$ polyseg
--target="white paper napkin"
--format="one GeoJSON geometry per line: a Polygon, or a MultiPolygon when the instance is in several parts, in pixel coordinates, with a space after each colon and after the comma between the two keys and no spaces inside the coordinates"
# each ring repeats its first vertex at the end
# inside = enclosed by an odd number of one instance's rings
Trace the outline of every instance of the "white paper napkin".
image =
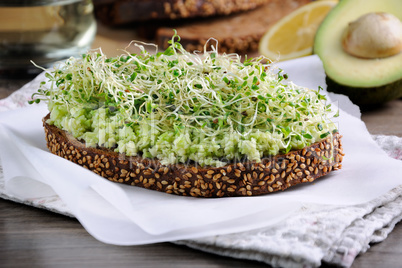
{"type": "MultiPolygon", "coordinates": [[[[41,120],[47,113],[46,108],[41,105],[0,113],[0,156],[2,163],[7,191],[22,198],[30,198],[36,194],[59,195],[69,208],[90,234],[103,242],[122,245],[130,245],[186,239],[245,231],[268,226],[279,222],[296,211],[304,204],[354,205],[370,201],[401,184],[402,175],[402,163],[387,156],[372,139],[362,121],[341,110],[337,119],[343,139],[345,156],[342,170],[334,172],[310,184],[296,187],[283,192],[256,197],[245,197],[209,199],[176,196],[110,182],[70,162],[49,153],[45,146],[41,120]]],[[[294,82],[315,89],[320,85],[324,86],[324,75],[320,61],[314,56],[285,63],[281,66],[294,82]]],[[[340,99],[339,104],[343,107],[348,107],[353,111],[358,111],[347,99],[340,99]]]]}

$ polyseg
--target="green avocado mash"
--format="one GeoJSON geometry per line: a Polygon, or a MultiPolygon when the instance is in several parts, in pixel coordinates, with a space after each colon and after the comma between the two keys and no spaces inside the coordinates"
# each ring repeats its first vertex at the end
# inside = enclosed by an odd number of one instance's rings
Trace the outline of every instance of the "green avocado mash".
{"type": "Polygon", "coordinates": [[[331,110],[324,96],[316,91],[285,82],[287,76],[281,72],[274,74],[269,63],[263,63],[263,58],[246,59],[242,63],[240,56],[232,54],[219,54],[216,49],[197,54],[185,51],[174,35],[166,51],[153,54],[146,51],[142,45],[136,45],[143,51],[138,54],[125,54],[119,57],[107,58],[102,53],[92,51],[80,58],[70,58],[63,64],[46,74],[51,84],[44,83],[33,97],[33,102],[46,101],[51,114],[48,122],[70,133],[78,139],[85,141],[87,146],[112,148],[117,152],[131,156],[140,155],[147,158],[157,158],[164,164],[184,163],[194,161],[201,165],[222,166],[231,161],[243,159],[258,161],[263,157],[302,148],[322,139],[336,131],[334,124],[327,118],[331,110]]]}

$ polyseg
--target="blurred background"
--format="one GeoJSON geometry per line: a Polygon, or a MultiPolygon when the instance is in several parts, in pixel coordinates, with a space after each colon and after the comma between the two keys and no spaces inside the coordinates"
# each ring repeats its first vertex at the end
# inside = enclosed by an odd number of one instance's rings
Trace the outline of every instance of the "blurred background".
{"type": "MultiPolygon", "coordinates": [[[[188,50],[198,50],[202,51],[207,40],[212,37],[218,41],[220,52],[234,53],[257,53],[260,39],[275,22],[302,6],[313,1],[309,0],[191,0],[184,1],[173,0],[118,1],[114,0],[94,0],[95,14],[99,24],[99,35],[108,39],[115,29],[127,30],[128,38],[135,37],[155,43],[162,49],[167,47],[167,41],[171,39],[175,28],[180,36],[182,45],[188,50]]],[[[99,43],[96,39],[95,46],[99,43]]]]}

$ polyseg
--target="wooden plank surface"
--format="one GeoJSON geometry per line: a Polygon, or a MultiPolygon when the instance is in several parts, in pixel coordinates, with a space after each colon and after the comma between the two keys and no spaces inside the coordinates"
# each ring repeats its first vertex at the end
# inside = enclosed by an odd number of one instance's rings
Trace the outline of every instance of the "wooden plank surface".
{"type": "MultiPolygon", "coordinates": [[[[137,246],[118,246],[101,243],[88,234],[76,219],[71,218],[9,201],[0,199],[0,267],[144,267],[190,267],[194,268],[255,267],[267,267],[266,264],[254,261],[241,260],[215,255],[168,243],[161,243],[137,246]]],[[[401,267],[402,259],[402,224],[398,224],[392,233],[384,242],[374,245],[363,255],[358,257],[353,264],[352,268],[389,267],[401,267]]]]}

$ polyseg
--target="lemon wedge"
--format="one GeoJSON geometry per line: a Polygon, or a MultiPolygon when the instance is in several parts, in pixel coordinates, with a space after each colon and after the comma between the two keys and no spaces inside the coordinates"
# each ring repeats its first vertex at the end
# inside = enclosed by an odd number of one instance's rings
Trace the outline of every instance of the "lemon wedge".
{"type": "Polygon", "coordinates": [[[313,50],[314,37],[318,27],[328,13],[338,2],[337,0],[324,0],[312,2],[294,11],[281,19],[270,28],[263,36],[259,43],[259,53],[274,61],[281,61],[304,56],[311,55],[313,50]]]}

